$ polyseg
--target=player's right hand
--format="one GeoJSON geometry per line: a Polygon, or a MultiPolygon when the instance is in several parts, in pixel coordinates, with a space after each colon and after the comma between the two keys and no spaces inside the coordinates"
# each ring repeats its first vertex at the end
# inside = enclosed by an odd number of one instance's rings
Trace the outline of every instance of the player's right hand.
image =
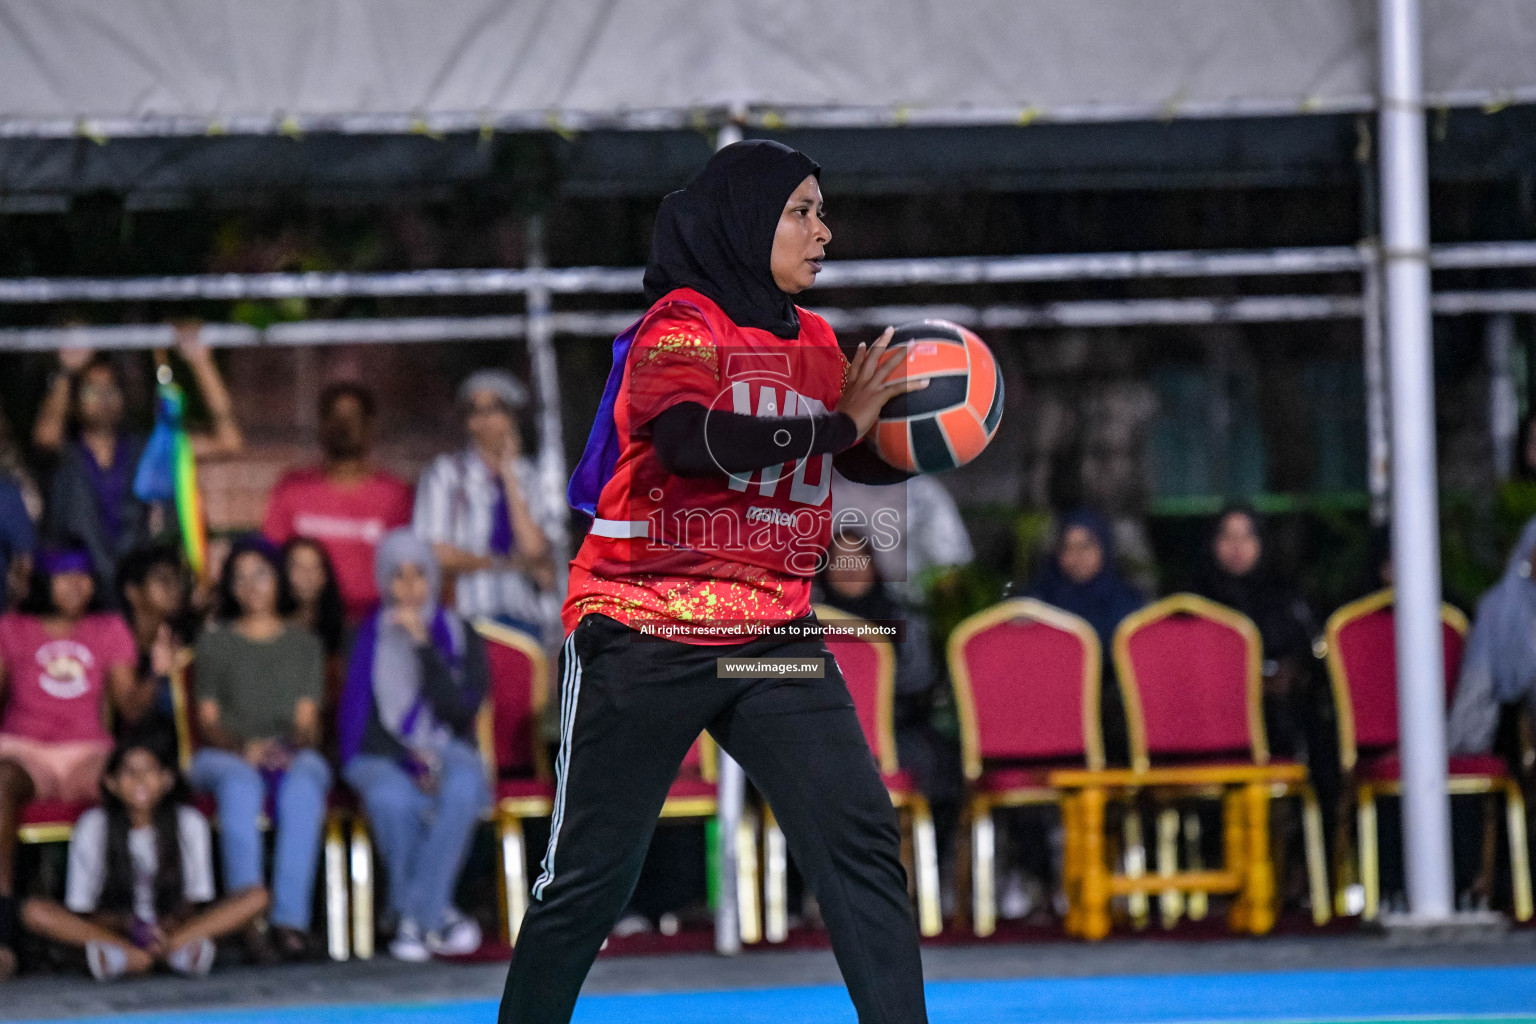
{"type": "Polygon", "coordinates": [[[897,395],[928,387],[928,377],[898,378],[904,360],[902,352],[888,353],[887,349],[894,333],[894,327],[887,327],[872,347],[861,342],[849,366],[847,383],[835,411],[847,414],[855,421],[860,439],[872,428],[886,402],[897,395]]]}

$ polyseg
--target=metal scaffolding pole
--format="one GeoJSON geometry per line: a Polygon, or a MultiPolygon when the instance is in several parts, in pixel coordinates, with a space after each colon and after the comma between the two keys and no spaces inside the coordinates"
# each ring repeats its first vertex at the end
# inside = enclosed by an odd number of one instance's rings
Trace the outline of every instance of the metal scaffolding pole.
{"type": "MultiPolygon", "coordinates": [[[[528,290],[526,298],[526,332],[532,380],[538,399],[540,443],[538,469],[547,493],[564,493],[568,480],[563,439],[560,382],[553,340],[555,331],[549,289],[540,283],[528,290]]],[[[526,222],[526,261],[530,271],[541,272],[546,268],[544,221],[542,215],[532,215],[526,222]]],[[[557,543],[552,553],[556,567],[564,565],[571,556],[565,545],[557,543]]],[[[566,577],[556,572],[556,590],[563,600],[566,587],[566,577]]]]}
{"type": "Polygon", "coordinates": [[[1447,921],[1453,912],[1443,669],[1429,253],[1426,125],[1423,106],[1421,21],[1418,0],[1379,0],[1381,188],[1386,327],[1392,407],[1392,532],[1397,591],[1395,611],[1403,797],[1403,835],[1410,914],[1416,922],[1447,921]]]}
{"type": "Polygon", "coordinates": [[[1490,381],[1489,425],[1495,477],[1502,482],[1510,477],[1516,460],[1515,448],[1519,424],[1519,406],[1513,364],[1514,326],[1513,316],[1508,312],[1491,315],[1485,325],[1485,342],[1490,381]]]}
{"type": "Polygon", "coordinates": [[[1388,431],[1386,364],[1384,347],[1381,270],[1379,246],[1373,242],[1361,244],[1362,266],[1362,332],[1367,434],[1367,479],[1372,524],[1379,525],[1386,522],[1390,511],[1390,445],[1388,431]]]}
{"type": "MultiPolygon", "coordinates": [[[[716,820],[719,880],[715,919],[715,947],[718,954],[735,955],[740,953],[743,935],[742,902],[740,898],[742,876],[738,840],[744,811],[746,783],[744,772],[738,763],[723,749],[719,751],[717,787],[718,797],[716,820]]],[[[736,123],[729,123],[718,131],[716,141],[717,150],[742,140],[742,130],[736,123]]]]}

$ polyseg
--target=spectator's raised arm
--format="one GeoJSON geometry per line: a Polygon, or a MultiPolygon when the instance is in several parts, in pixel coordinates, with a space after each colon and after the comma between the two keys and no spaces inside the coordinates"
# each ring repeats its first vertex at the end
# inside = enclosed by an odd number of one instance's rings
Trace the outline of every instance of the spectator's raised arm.
{"type": "Polygon", "coordinates": [[[244,437],[234,413],[232,401],[211,352],[200,340],[200,326],[194,322],[182,322],[175,325],[177,349],[190,367],[212,422],[212,433],[192,435],[193,451],[198,458],[233,456],[244,450],[244,437]]]}

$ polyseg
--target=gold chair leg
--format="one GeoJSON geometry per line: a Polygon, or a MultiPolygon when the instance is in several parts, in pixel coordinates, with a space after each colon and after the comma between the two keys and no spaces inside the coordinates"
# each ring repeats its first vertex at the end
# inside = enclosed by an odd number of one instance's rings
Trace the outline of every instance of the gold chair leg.
{"type": "Polygon", "coordinates": [[[1317,797],[1314,789],[1308,784],[1300,790],[1303,812],[1303,826],[1312,913],[1314,924],[1320,926],[1327,924],[1331,918],[1323,822],[1317,797]]]}
{"type": "Polygon", "coordinates": [[[528,909],[529,885],[527,877],[525,837],[521,817],[499,811],[495,814],[502,871],[500,877],[503,894],[501,910],[504,941],[515,947],[523,919],[528,909]]]}
{"type": "Polygon", "coordinates": [[[913,795],[909,807],[913,844],[920,931],[923,936],[930,937],[940,934],[943,929],[940,904],[938,862],[936,834],[929,805],[924,797],[913,795]]]}
{"type": "Polygon", "coordinates": [[[738,823],[736,839],[737,848],[737,890],[739,933],[742,944],[755,944],[761,942],[763,937],[762,915],[758,898],[759,874],[757,858],[757,819],[755,814],[744,810],[738,823]]]}
{"type": "Polygon", "coordinates": [[[1074,793],[1069,791],[1059,794],[1059,803],[1065,836],[1062,871],[1062,888],[1067,900],[1067,912],[1063,923],[1065,931],[1071,936],[1079,933],[1081,912],[1081,896],[1080,891],[1083,868],[1083,844],[1079,805],[1074,793]]]}
{"type": "Polygon", "coordinates": [[[1087,787],[1077,796],[1082,831],[1081,936],[1090,940],[1099,940],[1109,934],[1111,924],[1109,911],[1110,889],[1110,873],[1105,857],[1105,791],[1096,787],[1087,787]]]}
{"type": "MultiPolygon", "coordinates": [[[[1147,858],[1141,818],[1139,812],[1131,804],[1122,825],[1125,845],[1124,858],[1124,876],[1136,880],[1145,878],[1147,871],[1147,858]]],[[[1134,927],[1138,930],[1144,930],[1149,922],[1149,897],[1144,891],[1130,893],[1128,900],[1128,909],[1134,927]]]]}
{"type": "Polygon", "coordinates": [[[765,911],[764,936],[769,943],[783,943],[787,937],[787,852],[785,838],[771,810],[765,807],[764,814],[764,903],[765,911]]]}
{"type": "Polygon", "coordinates": [[[1505,788],[1508,839],[1510,844],[1511,872],[1515,917],[1519,922],[1529,921],[1533,915],[1532,879],[1529,858],[1525,801],[1518,780],[1510,780],[1505,788]]]}
{"type": "Polygon", "coordinates": [[[1248,843],[1247,886],[1249,893],[1249,931],[1256,935],[1266,934],[1273,928],[1276,917],[1276,899],[1274,866],[1272,857],[1270,831],[1270,787],[1264,783],[1250,783],[1244,787],[1244,801],[1246,806],[1248,843]]]}
{"type": "MultiPolygon", "coordinates": [[[[1199,815],[1193,811],[1184,815],[1183,824],[1183,838],[1185,850],[1185,859],[1191,871],[1203,871],[1205,866],[1202,844],[1202,828],[1199,815]]],[[[1193,890],[1186,896],[1186,913],[1191,921],[1201,921],[1207,917],[1209,910],[1209,894],[1203,890],[1193,890]]]]}
{"type": "Polygon", "coordinates": [[[371,959],[374,953],[374,886],[373,853],[366,821],[359,816],[353,819],[350,838],[349,869],[351,882],[352,942],[353,956],[363,960],[371,959]]]}
{"type": "MultiPolygon", "coordinates": [[[[1241,790],[1233,788],[1224,792],[1222,800],[1224,868],[1246,879],[1248,854],[1246,812],[1241,790]]],[[[1248,931],[1251,917],[1251,903],[1249,890],[1246,885],[1235,894],[1228,914],[1229,928],[1235,932],[1248,931]]]]}
{"type": "Polygon", "coordinates": [[[346,961],[351,954],[346,846],[342,814],[333,811],[326,819],[323,846],[326,895],[327,949],[332,961],[346,961]]]}
{"type": "Polygon", "coordinates": [[[1358,795],[1357,824],[1360,880],[1364,890],[1364,903],[1362,917],[1367,920],[1375,920],[1379,911],[1380,891],[1377,812],[1374,792],[1368,787],[1361,786],[1358,795]]]}
{"type": "Polygon", "coordinates": [[[971,826],[972,864],[972,917],[974,934],[983,937],[994,934],[996,927],[995,858],[995,828],[990,806],[979,801],[973,807],[971,826]]]}
{"type": "MultiPolygon", "coordinates": [[[[1181,816],[1176,808],[1168,807],[1160,810],[1157,819],[1156,867],[1158,876],[1164,878],[1172,877],[1178,871],[1178,841],[1181,816]]],[[[1183,893],[1170,889],[1159,893],[1158,900],[1161,922],[1164,931],[1176,926],[1184,911],[1183,893]]]]}

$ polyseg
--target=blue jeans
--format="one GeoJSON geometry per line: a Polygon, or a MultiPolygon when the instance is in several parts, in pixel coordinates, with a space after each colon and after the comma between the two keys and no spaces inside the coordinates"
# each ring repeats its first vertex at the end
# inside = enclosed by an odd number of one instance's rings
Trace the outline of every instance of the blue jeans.
{"type": "Polygon", "coordinates": [[[403,919],[413,919],[424,931],[441,928],[476,826],[489,801],[489,793],[479,752],[456,739],[443,751],[442,768],[435,793],[427,794],[393,758],[366,754],[357,755],[343,769],[343,778],[360,794],[385,868],[390,908],[403,919]]]}
{"type": "MultiPolygon", "coordinates": [[[[308,931],[311,923],[312,897],[327,799],[332,779],[330,768],[317,752],[306,750],[298,752],[277,785],[274,796],[276,833],[270,920],[275,925],[308,931]]],[[[188,779],[195,790],[213,794],[216,800],[225,889],[234,891],[263,884],[263,845],[258,826],[267,802],[267,786],[259,770],[229,751],[204,748],[193,756],[188,779]]]]}

